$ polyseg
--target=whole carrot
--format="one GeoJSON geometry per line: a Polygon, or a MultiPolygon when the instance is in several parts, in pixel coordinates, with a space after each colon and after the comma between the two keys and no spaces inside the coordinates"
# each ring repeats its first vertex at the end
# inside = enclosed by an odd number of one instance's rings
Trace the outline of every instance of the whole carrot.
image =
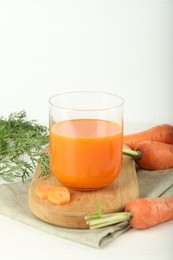
{"type": "Polygon", "coordinates": [[[123,149],[123,153],[124,155],[128,155],[134,158],[136,163],[142,168],[148,170],[159,170],[164,169],[173,168],[173,145],[159,142],[148,141],[144,141],[135,146],[135,149],[133,150],[130,149],[125,147],[123,149]]]}
{"type": "Polygon", "coordinates": [[[160,224],[169,220],[173,220],[173,195],[172,197],[152,198],[138,198],[126,204],[125,209],[125,211],[129,212],[132,214],[132,218],[129,222],[130,226],[136,229],[145,229],[160,224]]]}
{"type": "Polygon", "coordinates": [[[129,202],[125,205],[125,210],[124,212],[120,212],[108,214],[102,214],[90,216],[86,216],[85,218],[86,220],[87,225],[88,223],[90,229],[95,229],[111,225],[125,221],[128,221],[129,225],[134,228],[137,229],[146,229],[162,223],[171,220],[173,220],[173,196],[169,197],[155,198],[138,198],[133,200],[129,202]]]}
{"type": "Polygon", "coordinates": [[[124,143],[132,149],[134,149],[137,144],[144,141],[154,141],[166,143],[171,144],[173,144],[173,126],[168,124],[163,124],[151,128],[147,130],[132,134],[126,135],[124,136],[123,141],[124,143]]]}

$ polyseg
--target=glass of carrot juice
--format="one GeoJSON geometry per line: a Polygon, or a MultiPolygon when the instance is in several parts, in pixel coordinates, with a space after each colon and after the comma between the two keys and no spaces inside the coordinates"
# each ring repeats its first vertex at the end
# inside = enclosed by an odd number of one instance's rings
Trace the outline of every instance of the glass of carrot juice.
{"type": "Polygon", "coordinates": [[[49,103],[50,107],[49,114],[50,144],[50,161],[52,174],[65,186],[84,191],[91,190],[96,190],[104,187],[112,183],[120,173],[122,162],[123,127],[123,108],[124,100],[119,96],[108,93],[92,91],[78,91],[74,92],[61,93],[54,96],[49,99],[49,103]]]}

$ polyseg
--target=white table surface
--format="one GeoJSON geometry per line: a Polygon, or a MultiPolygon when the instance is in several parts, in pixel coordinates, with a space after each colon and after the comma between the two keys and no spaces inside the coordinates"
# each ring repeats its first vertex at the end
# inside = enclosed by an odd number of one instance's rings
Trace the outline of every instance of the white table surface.
{"type": "MultiPolygon", "coordinates": [[[[81,260],[90,259],[101,260],[106,258],[110,260],[114,259],[141,260],[145,259],[148,260],[173,260],[173,221],[169,221],[158,226],[145,230],[136,230],[132,229],[123,234],[105,247],[101,249],[96,249],[71,241],[51,235],[19,222],[1,215],[0,216],[0,260],[13,259],[21,260],[19,259],[53,260],[61,258],[65,259],[83,259],[81,260]]],[[[146,128],[149,126],[137,125],[129,125],[125,129],[126,132],[131,132],[135,129],[138,130],[146,128]]]]}
{"type": "Polygon", "coordinates": [[[132,229],[122,235],[108,245],[101,249],[90,248],[90,247],[76,243],[71,241],[56,237],[21,223],[0,215],[0,259],[6,260],[7,259],[22,259],[29,260],[33,259],[42,260],[53,260],[61,258],[66,259],[90,259],[101,260],[106,258],[111,260],[115,259],[152,260],[173,260],[173,221],[167,222],[161,225],[145,230],[140,231],[132,229]]]}

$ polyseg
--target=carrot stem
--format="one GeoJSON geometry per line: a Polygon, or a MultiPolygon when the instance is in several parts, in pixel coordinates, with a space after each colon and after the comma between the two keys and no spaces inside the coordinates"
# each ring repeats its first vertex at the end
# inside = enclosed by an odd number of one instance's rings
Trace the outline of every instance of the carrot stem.
{"type": "Polygon", "coordinates": [[[123,155],[131,156],[133,158],[137,159],[141,159],[142,158],[142,154],[141,151],[137,150],[139,151],[135,151],[131,149],[124,146],[123,147],[123,155]]]}
{"type": "Polygon", "coordinates": [[[125,221],[129,221],[132,216],[130,212],[119,212],[117,213],[107,214],[99,216],[96,215],[92,216],[87,216],[85,217],[86,221],[87,225],[88,224],[90,229],[95,229],[107,226],[118,223],[125,221]]]}
{"type": "Polygon", "coordinates": [[[88,220],[86,221],[91,220],[102,218],[104,218],[110,216],[112,216],[116,213],[112,213],[108,214],[101,214],[100,217],[97,213],[96,215],[85,216],[85,220],[88,220]]]}

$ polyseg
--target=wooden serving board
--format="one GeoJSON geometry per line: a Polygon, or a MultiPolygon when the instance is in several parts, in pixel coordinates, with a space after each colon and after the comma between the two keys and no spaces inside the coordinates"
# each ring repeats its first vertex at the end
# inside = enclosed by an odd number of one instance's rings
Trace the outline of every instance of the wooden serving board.
{"type": "Polygon", "coordinates": [[[55,178],[50,172],[46,177],[40,177],[40,166],[38,165],[35,171],[29,190],[28,197],[28,201],[29,207],[32,213],[40,219],[46,222],[63,227],[69,228],[84,229],[88,228],[84,218],[86,215],[90,215],[95,214],[96,208],[96,204],[100,201],[103,205],[103,213],[111,213],[123,210],[126,203],[135,198],[138,197],[138,185],[134,162],[130,157],[124,156],[123,159],[123,163],[120,175],[112,184],[104,188],[100,189],[96,191],[78,191],[73,189],[69,189],[71,196],[71,200],[69,204],[58,206],[51,203],[47,200],[42,200],[37,197],[34,192],[35,188],[39,183],[43,183],[54,184],[62,186],[55,178]]]}

